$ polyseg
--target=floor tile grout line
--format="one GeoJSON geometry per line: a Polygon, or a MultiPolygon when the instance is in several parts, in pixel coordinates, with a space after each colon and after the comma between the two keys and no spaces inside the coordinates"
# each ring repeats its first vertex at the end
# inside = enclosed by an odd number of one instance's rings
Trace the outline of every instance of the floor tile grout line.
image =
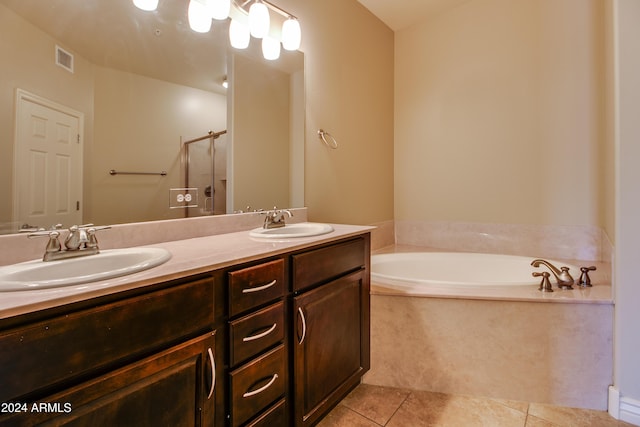
{"type": "Polygon", "coordinates": [[[373,423],[377,426],[382,427],[384,427],[384,425],[380,425],[379,423],[372,419],[368,416],[348,406],[344,405],[342,405],[343,407],[352,412],[364,418],[373,423]]]}
{"type": "Polygon", "coordinates": [[[406,390],[404,391],[408,391],[407,395],[405,397],[392,414],[387,420],[384,425],[383,427],[388,425],[393,418],[398,412],[411,395],[413,393],[410,391],[406,390]]]}

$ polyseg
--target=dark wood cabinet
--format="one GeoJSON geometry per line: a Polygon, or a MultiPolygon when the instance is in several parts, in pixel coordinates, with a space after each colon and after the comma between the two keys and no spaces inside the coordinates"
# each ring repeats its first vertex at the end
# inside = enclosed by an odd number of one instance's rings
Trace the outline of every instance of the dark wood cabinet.
{"type": "Polygon", "coordinates": [[[369,352],[368,285],[363,271],[357,271],[294,298],[294,313],[296,314],[295,339],[293,344],[294,366],[295,426],[311,426],[316,422],[354,387],[359,383],[361,377],[369,368],[369,352]]]}
{"type": "Polygon", "coordinates": [[[353,388],[359,383],[362,376],[370,367],[370,332],[369,236],[357,238],[292,255],[293,283],[294,294],[293,301],[294,331],[292,340],[293,366],[294,425],[298,427],[314,425],[353,388]]]}
{"type": "Polygon", "coordinates": [[[287,294],[288,282],[285,272],[286,256],[278,259],[260,263],[229,272],[229,364],[231,369],[229,373],[229,405],[228,422],[231,427],[237,427],[245,425],[258,425],[279,416],[283,427],[288,424],[287,414],[277,410],[277,402],[281,400],[286,401],[286,394],[288,386],[288,346],[285,341],[287,327],[284,298],[287,294]]]}
{"type": "Polygon", "coordinates": [[[213,426],[215,417],[215,333],[212,332],[111,372],[44,398],[28,404],[27,413],[17,414],[2,420],[2,425],[29,426],[41,423],[64,426],[150,426],[213,426]]]}
{"type": "Polygon", "coordinates": [[[174,284],[159,284],[160,289],[79,309],[73,309],[46,319],[0,331],[0,401],[8,405],[0,415],[0,425],[33,425],[44,422],[59,425],[214,426],[216,402],[217,398],[214,392],[216,373],[216,355],[220,352],[216,337],[214,319],[214,281],[212,275],[200,279],[180,281],[174,284]],[[21,412],[14,412],[19,404],[21,412]]]}
{"type": "Polygon", "coordinates": [[[59,306],[0,321],[0,403],[8,404],[0,414],[0,426],[63,425],[258,427],[312,426],[322,419],[360,380],[369,367],[369,233],[310,246],[210,272],[59,306]]]}

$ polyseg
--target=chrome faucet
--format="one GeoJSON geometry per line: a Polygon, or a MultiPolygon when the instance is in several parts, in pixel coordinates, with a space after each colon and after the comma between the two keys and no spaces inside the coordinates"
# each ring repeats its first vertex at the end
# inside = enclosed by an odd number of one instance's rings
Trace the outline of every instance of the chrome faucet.
{"type": "Polygon", "coordinates": [[[531,262],[532,266],[537,268],[541,264],[547,267],[551,272],[554,276],[557,282],[558,287],[562,289],[571,289],[574,283],[574,279],[569,273],[569,267],[564,266],[559,269],[549,262],[543,259],[536,259],[531,262]]]}
{"type": "Polygon", "coordinates": [[[285,215],[292,217],[293,215],[290,210],[285,209],[279,210],[274,206],[273,210],[265,212],[260,213],[266,215],[263,227],[265,229],[279,228],[285,226],[285,215]]]}
{"type": "Polygon", "coordinates": [[[92,223],[80,226],[74,225],[68,229],[68,233],[64,241],[64,250],[59,239],[61,233],[59,225],[47,231],[39,231],[26,235],[30,238],[39,237],[49,237],[43,258],[44,262],[91,255],[99,253],[98,241],[95,235],[96,231],[111,228],[110,226],[106,226],[94,227],[92,223]]]}

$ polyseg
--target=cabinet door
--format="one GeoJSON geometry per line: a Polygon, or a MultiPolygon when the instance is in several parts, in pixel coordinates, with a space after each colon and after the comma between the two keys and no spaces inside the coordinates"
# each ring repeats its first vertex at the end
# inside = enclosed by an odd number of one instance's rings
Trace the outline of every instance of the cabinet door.
{"type": "Polygon", "coordinates": [[[215,404],[215,332],[202,336],[67,390],[26,405],[27,413],[19,414],[7,421],[9,425],[33,425],[41,423],[48,425],[87,426],[214,426],[215,404]]]}
{"type": "Polygon", "coordinates": [[[361,377],[369,368],[369,287],[368,276],[362,270],[331,282],[294,298],[295,329],[294,336],[294,409],[296,426],[305,426],[313,424],[359,383],[361,377]]]}
{"type": "Polygon", "coordinates": [[[214,323],[214,284],[211,277],[136,296],[62,315],[13,329],[0,332],[0,402],[46,395],[53,390],[60,390],[83,380],[125,365],[129,361],[136,360],[211,330],[214,323]]]}

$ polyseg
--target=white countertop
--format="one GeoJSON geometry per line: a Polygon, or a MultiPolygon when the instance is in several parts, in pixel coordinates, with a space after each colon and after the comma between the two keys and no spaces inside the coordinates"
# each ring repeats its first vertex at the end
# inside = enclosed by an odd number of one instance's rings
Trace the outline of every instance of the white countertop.
{"type": "Polygon", "coordinates": [[[147,246],[164,248],[171,252],[172,258],[160,266],[130,275],[86,284],[39,290],[0,292],[0,320],[15,316],[145,286],[202,273],[291,251],[371,231],[376,227],[331,224],[335,230],[327,234],[304,238],[293,238],[285,240],[277,240],[257,239],[249,237],[249,231],[244,231],[159,243],[147,246]]]}

